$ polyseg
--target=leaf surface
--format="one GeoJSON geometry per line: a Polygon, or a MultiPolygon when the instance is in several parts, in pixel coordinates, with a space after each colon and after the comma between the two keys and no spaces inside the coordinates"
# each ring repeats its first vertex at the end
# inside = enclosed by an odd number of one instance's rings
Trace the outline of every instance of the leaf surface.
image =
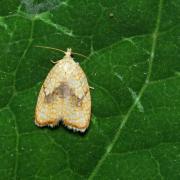
{"type": "Polygon", "coordinates": [[[0,107],[0,179],[35,179],[39,180],[54,179],[133,179],[158,179],[180,179],[179,171],[180,167],[180,73],[180,1],[176,0],[169,1],[165,0],[144,0],[136,1],[132,0],[110,1],[103,0],[99,1],[68,0],[64,1],[57,0],[31,1],[26,0],[18,1],[2,0],[0,4],[0,107]],[[34,125],[34,111],[39,90],[47,74],[53,66],[49,60],[58,60],[64,56],[60,53],[34,47],[38,45],[49,46],[64,49],[71,47],[74,51],[85,55],[89,58],[74,57],[75,61],[79,62],[87,76],[90,85],[95,89],[91,90],[92,102],[92,115],[90,127],[85,134],[73,133],[61,125],[55,129],[45,128],[39,128],[34,125]]]}

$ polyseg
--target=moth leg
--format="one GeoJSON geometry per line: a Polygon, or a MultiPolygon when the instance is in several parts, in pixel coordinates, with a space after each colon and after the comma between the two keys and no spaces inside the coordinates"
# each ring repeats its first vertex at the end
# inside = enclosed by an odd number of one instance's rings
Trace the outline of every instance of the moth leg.
{"type": "Polygon", "coordinates": [[[89,86],[90,89],[94,90],[96,88],[89,86]]]}
{"type": "Polygon", "coordinates": [[[57,64],[58,62],[58,60],[56,61],[51,60],[51,61],[53,64],[57,64]]]}

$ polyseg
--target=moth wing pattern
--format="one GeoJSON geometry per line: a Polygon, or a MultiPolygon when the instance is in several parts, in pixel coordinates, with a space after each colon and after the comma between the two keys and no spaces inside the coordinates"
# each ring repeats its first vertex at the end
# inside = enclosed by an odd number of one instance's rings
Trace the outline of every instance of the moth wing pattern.
{"type": "Polygon", "coordinates": [[[74,61],[71,57],[65,56],[62,60],[58,61],[56,65],[52,68],[45,80],[41,88],[38,98],[35,115],[35,124],[41,127],[44,126],[49,126],[53,127],[57,125],[62,119],[64,125],[71,129],[83,132],[88,128],[91,114],[91,99],[89,87],[86,76],[79,64],[74,61]]]}

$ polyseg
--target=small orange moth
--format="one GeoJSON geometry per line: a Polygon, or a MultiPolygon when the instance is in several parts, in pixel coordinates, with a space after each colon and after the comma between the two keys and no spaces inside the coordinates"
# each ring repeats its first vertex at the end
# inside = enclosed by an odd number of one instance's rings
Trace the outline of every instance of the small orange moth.
{"type": "MultiPolygon", "coordinates": [[[[53,127],[59,124],[61,120],[65,126],[76,131],[84,132],[88,127],[90,122],[91,110],[91,99],[89,87],[86,76],[79,64],[74,61],[72,57],[71,58],[72,53],[71,49],[67,49],[67,52],[62,51],[66,54],[65,55],[62,60],[58,60],[48,74],[41,88],[38,98],[35,113],[35,124],[40,127],[47,126],[53,127]]],[[[62,50],[54,48],[43,46],[36,46],[55,50],[63,51],[62,50]]],[[[72,54],[78,54],[77,52],[72,54]]]]}

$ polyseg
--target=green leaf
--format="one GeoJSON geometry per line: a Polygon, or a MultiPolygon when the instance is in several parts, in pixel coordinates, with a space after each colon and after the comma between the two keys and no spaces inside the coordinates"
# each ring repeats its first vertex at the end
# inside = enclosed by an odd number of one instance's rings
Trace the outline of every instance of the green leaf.
{"type": "Polygon", "coordinates": [[[68,0],[43,0],[39,1],[31,0],[2,0],[0,4],[0,139],[0,179],[36,179],[40,180],[53,179],[129,179],[154,179],[170,179],[176,180],[180,179],[180,63],[180,1],[176,0],[128,0],[112,1],[102,0],[98,1],[68,0]],[[64,49],[71,47],[73,51],[89,56],[85,59],[75,55],[75,61],[79,62],[87,75],[90,86],[95,88],[91,90],[92,102],[92,116],[90,126],[86,133],[82,134],[72,132],[61,125],[53,129],[36,127],[34,123],[34,112],[39,89],[53,65],[50,60],[62,59],[63,54],[45,49],[35,48],[36,44],[64,49]]]}

